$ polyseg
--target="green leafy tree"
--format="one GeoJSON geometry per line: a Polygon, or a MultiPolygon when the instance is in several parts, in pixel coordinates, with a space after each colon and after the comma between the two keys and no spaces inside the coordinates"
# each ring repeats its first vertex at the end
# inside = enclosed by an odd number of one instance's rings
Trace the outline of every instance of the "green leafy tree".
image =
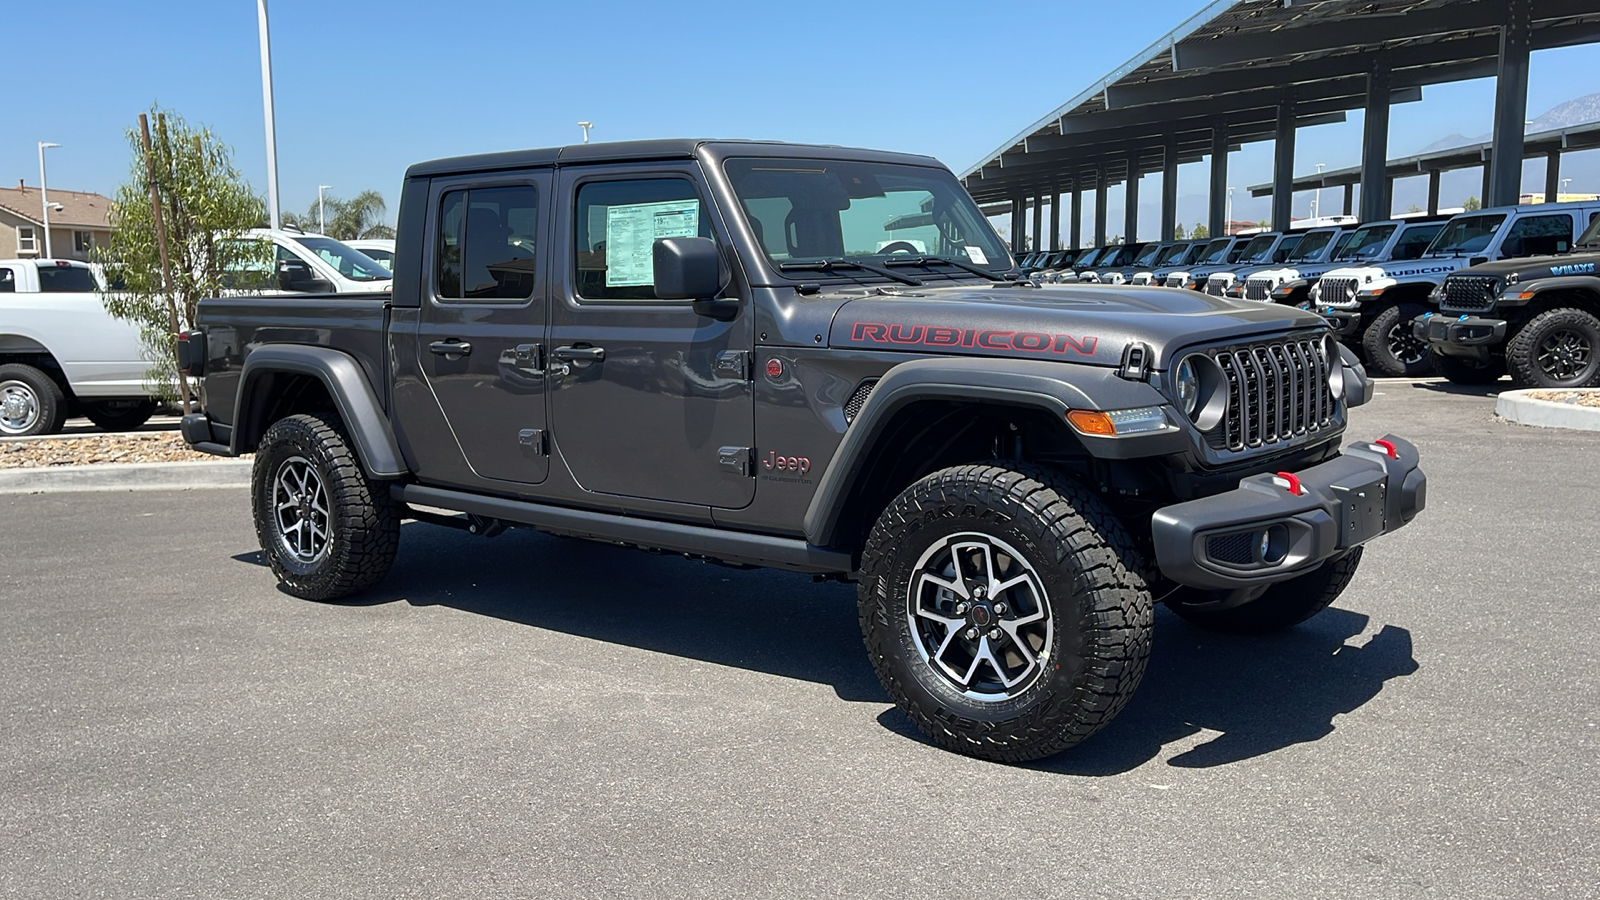
{"type": "Polygon", "coordinates": [[[177,393],[175,322],[179,329],[193,327],[198,300],[219,294],[227,287],[246,287],[226,280],[230,274],[271,271],[272,249],[263,242],[238,239],[246,230],[259,224],[265,207],[233,163],[232,150],[203,126],[191,126],[179,115],[151,107],[151,146],[148,161],[138,127],[125,132],[134,155],[128,180],[117,189],[108,214],[113,231],[110,243],[95,254],[114,290],[102,293],[102,301],[109,314],[140,326],[146,359],[150,362],[147,388],[154,395],[172,399],[177,393]],[[152,173],[159,196],[170,266],[171,290],[165,285],[151,195],[152,173]]]}
{"type": "Polygon", "coordinates": [[[1469,212],[1481,209],[1482,205],[1480,200],[1475,196],[1470,196],[1463,202],[1463,209],[1469,212]]]}
{"type": "Polygon", "coordinates": [[[1191,232],[1192,239],[1204,240],[1209,238],[1209,228],[1204,224],[1197,224],[1191,232]]]}
{"type": "Polygon", "coordinates": [[[1423,210],[1417,205],[1414,203],[1408,206],[1406,212],[1414,214],[1423,212],[1423,210]]]}
{"type": "Polygon", "coordinates": [[[1174,225],[1173,240],[1182,240],[1186,238],[1185,228],[1179,222],[1174,225]]]}

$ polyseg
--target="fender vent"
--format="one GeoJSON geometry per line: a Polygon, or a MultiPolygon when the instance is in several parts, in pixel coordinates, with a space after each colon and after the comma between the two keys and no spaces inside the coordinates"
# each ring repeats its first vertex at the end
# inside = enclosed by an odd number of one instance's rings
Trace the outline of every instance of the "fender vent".
{"type": "Polygon", "coordinates": [[[869,379],[860,384],[845,404],[843,408],[844,414],[847,424],[852,423],[861,410],[877,383],[878,379],[869,379]]]}

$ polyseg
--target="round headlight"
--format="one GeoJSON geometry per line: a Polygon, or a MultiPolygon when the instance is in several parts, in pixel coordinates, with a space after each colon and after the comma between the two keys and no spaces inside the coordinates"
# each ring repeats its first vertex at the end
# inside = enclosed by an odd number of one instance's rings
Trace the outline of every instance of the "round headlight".
{"type": "Polygon", "coordinates": [[[1200,382],[1191,359],[1185,358],[1178,366],[1174,381],[1177,405],[1186,416],[1192,418],[1198,405],[1200,392],[1200,382]]]}

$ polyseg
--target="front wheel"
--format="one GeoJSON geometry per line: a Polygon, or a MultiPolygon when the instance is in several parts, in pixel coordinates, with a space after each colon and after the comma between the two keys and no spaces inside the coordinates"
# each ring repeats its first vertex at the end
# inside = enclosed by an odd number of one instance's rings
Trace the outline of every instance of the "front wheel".
{"type": "Polygon", "coordinates": [[[60,430],[65,420],[66,399],[61,387],[44,372],[32,366],[21,364],[0,365],[0,436],[13,437],[53,434],[60,430]]]}
{"type": "Polygon", "coordinates": [[[1393,376],[1417,377],[1427,374],[1433,366],[1431,347],[1412,333],[1412,321],[1427,311],[1424,307],[1411,303],[1400,303],[1380,311],[1371,321],[1363,333],[1361,343],[1367,361],[1381,373],[1393,376]]]}
{"type": "Polygon", "coordinates": [[[920,730],[941,747],[985,759],[1018,762],[1046,757],[1079,743],[1109,722],[1130,699],[1145,669],[1153,628],[1152,599],[1139,573],[1138,556],[1126,531],[1095,496],[1064,477],[1044,469],[1021,471],[994,465],[969,465],[940,470],[909,486],[880,516],[864,549],[859,591],[860,622],[870,659],[887,693],[920,730]]]}
{"type": "Polygon", "coordinates": [[[1595,386],[1600,380],[1600,318],[1580,308],[1551,309],[1534,317],[1507,343],[1507,360],[1512,376],[1521,385],[1538,388],[1557,389],[1595,386]]]}
{"type": "Polygon", "coordinates": [[[252,475],[252,496],[256,529],[266,561],[286,590],[295,597],[323,601],[345,597],[374,586],[386,576],[397,551],[400,521],[399,509],[388,493],[388,483],[367,477],[340,426],[332,415],[301,414],[282,419],[268,428],[257,449],[252,475]]]}
{"type": "Polygon", "coordinates": [[[1364,548],[1358,546],[1339,557],[1329,560],[1316,569],[1291,579],[1272,584],[1257,597],[1242,604],[1217,608],[1227,601],[1217,597],[1218,592],[1208,592],[1182,587],[1166,599],[1167,606],[1181,618],[1199,627],[1222,632],[1259,635],[1280,631],[1305,621],[1323,610],[1341,594],[1357,571],[1364,548]]]}

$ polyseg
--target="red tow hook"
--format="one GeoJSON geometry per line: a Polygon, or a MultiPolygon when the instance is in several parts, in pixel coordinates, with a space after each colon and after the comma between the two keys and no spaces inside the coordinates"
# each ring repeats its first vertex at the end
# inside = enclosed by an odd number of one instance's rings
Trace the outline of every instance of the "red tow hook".
{"type": "Polygon", "coordinates": [[[1387,440],[1380,439],[1372,442],[1372,446],[1383,450],[1391,459],[1398,459],[1399,455],[1397,449],[1393,443],[1387,440]]]}
{"type": "Polygon", "coordinates": [[[1290,493],[1297,496],[1305,494],[1305,492],[1298,477],[1295,474],[1287,472],[1279,472],[1275,474],[1275,480],[1290,493]]]}

